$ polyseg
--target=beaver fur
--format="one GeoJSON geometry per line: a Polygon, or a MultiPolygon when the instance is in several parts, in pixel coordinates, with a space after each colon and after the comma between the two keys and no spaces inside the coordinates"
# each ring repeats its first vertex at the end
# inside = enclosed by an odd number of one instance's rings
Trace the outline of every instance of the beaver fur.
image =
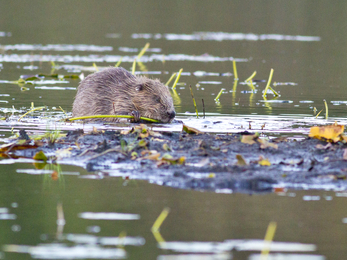
{"type": "MultiPolygon", "coordinates": [[[[159,120],[160,122],[167,123],[172,121],[175,116],[175,111],[172,98],[168,88],[158,80],[151,79],[141,76],[134,76],[123,68],[110,68],[88,75],[79,85],[72,109],[73,117],[96,115],[134,115],[137,122],[140,116],[159,120]]],[[[105,118],[104,121],[120,121],[116,118],[105,118]]]]}

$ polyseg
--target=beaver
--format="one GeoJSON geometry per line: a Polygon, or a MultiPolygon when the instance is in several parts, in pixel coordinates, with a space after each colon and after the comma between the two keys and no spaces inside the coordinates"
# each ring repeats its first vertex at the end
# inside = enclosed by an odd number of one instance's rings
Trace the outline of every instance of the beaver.
{"type": "MultiPolygon", "coordinates": [[[[138,122],[140,117],[144,117],[156,119],[163,123],[169,123],[175,118],[175,110],[173,105],[173,101],[168,88],[157,79],[153,80],[142,76],[135,76],[123,68],[109,68],[89,75],[80,83],[73,105],[73,117],[87,116],[92,115],[133,115],[135,119],[131,122],[138,122]]],[[[119,121],[119,118],[105,118],[104,121],[119,121]]]]}

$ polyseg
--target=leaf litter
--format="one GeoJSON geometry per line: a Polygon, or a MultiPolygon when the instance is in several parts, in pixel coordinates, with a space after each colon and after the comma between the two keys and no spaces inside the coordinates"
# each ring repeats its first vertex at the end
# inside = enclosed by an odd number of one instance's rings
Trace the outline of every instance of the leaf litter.
{"type": "Polygon", "coordinates": [[[31,158],[43,164],[68,164],[82,166],[93,175],[101,178],[122,177],[128,179],[144,179],[156,184],[185,189],[192,189],[204,191],[253,192],[270,192],[279,188],[312,189],[331,189],[336,190],[347,189],[347,149],[342,126],[335,125],[316,128],[312,126],[310,136],[301,141],[289,140],[282,138],[270,140],[262,138],[257,134],[252,134],[245,132],[234,134],[209,134],[194,131],[191,127],[183,126],[184,131],[175,133],[154,131],[147,125],[142,124],[133,126],[130,130],[114,131],[103,130],[99,131],[95,128],[91,132],[87,133],[80,129],[66,132],[68,134],[52,136],[45,135],[40,138],[33,138],[28,131],[22,130],[17,140],[0,148],[0,155],[4,158],[31,158]]]}

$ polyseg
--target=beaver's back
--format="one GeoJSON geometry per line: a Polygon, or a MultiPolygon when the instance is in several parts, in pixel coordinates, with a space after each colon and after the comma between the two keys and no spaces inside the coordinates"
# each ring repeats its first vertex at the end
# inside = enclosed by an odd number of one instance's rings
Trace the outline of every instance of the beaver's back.
{"type": "MultiPolygon", "coordinates": [[[[116,114],[114,110],[114,104],[119,99],[123,100],[124,112],[135,110],[135,107],[130,103],[129,90],[135,81],[136,77],[123,68],[110,68],[105,70],[88,75],[79,85],[73,106],[73,117],[77,117],[91,115],[112,115],[116,114]]],[[[122,111],[117,111],[117,114],[122,114],[122,111]]]]}
{"type": "MultiPolygon", "coordinates": [[[[159,120],[163,122],[169,122],[174,118],[175,114],[172,98],[167,86],[163,85],[159,80],[154,80],[143,77],[136,77],[123,68],[109,68],[102,71],[91,74],[84,79],[79,85],[73,106],[73,117],[77,117],[93,115],[128,115],[135,111],[139,112],[140,116],[147,117],[159,120]]],[[[118,119],[110,118],[104,120],[115,121],[118,119]]]]}

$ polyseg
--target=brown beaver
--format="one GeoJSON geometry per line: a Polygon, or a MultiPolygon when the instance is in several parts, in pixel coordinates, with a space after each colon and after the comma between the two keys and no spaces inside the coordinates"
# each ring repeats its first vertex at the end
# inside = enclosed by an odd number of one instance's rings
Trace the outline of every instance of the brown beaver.
{"type": "MultiPolygon", "coordinates": [[[[134,76],[123,68],[110,68],[89,75],[80,83],[73,105],[73,117],[93,115],[132,115],[136,118],[132,121],[138,122],[140,116],[159,120],[164,123],[171,122],[175,116],[175,110],[173,105],[173,101],[168,88],[158,80],[154,80],[141,76],[134,76]]],[[[105,118],[104,121],[120,121],[116,118],[105,118]]]]}

